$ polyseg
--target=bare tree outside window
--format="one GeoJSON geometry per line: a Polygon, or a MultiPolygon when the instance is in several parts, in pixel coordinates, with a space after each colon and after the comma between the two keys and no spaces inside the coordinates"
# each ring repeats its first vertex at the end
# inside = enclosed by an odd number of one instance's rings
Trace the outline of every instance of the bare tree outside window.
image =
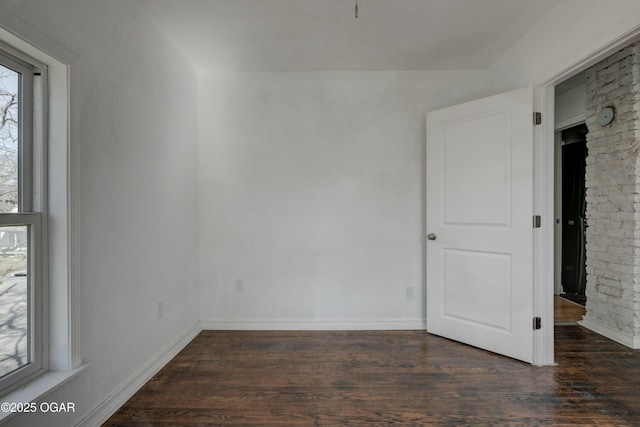
{"type": "Polygon", "coordinates": [[[19,118],[18,94],[19,74],[5,67],[0,66],[0,212],[16,212],[18,205],[18,168],[19,128],[18,122],[19,118]]]}
{"type": "MultiPolygon", "coordinates": [[[[28,247],[26,226],[0,226],[0,377],[12,372],[28,363],[28,324],[27,273],[28,247]]],[[[0,65],[0,213],[18,212],[20,127],[19,104],[19,94],[20,74],[12,70],[0,65]]]]}

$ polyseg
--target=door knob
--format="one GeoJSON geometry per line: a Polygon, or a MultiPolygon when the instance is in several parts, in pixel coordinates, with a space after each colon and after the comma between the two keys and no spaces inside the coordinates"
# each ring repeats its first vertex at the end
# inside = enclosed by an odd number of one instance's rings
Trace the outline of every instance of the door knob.
{"type": "Polygon", "coordinates": [[[437,237],[435,233],[431,233],[427,235],[427,239],[430,240],[436,240],[437,237]]]}

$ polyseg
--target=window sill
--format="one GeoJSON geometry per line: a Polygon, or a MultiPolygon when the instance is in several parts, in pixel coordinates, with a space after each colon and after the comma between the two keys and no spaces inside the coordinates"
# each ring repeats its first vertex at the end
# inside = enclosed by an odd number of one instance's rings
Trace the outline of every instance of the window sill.
{"type": "MultiPolygon", "coordinates": [[[[5,403],[23,403],[36,402],[47,394],[53,391],[81,373],[86,369],[87,365],[82,365],[81,367],[67,371],[51,371],[42,375],[28,384],[0,398],[0,407],[5,403]]],[[[16,412],[5,412],[0,409],[0,423],[4,422],[16,414],[16,412]]]]}

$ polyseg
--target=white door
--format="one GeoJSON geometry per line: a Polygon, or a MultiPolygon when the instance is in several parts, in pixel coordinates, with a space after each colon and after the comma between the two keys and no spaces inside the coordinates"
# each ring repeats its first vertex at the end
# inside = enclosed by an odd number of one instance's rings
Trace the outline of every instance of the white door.
{"type": "Polygon", "coordinates": [[[427,113],[427,250],[427,331],[432,333],[531,363],[533,353],[533,88],[527,88],[427,113]]]}

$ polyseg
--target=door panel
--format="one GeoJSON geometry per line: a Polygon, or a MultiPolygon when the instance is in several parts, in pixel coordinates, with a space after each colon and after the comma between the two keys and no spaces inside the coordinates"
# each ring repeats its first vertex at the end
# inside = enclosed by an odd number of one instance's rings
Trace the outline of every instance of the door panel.
{"type": "Polygon", "coordinates": [[[443,146],[444,168],[444,222],[448,225],[489,225],[508,226],[510,183],[503,178],[510,173],[509,154],[509,129],[505,129],[505,123],[508,123],[508,112],[500,112],[490,116],[483,115],[446,123],[444,133],[447,143],[443,146]],[[474,140],[479,133],[487,136],[487,143],[484,145],[467,143],[474,140]],[[467,162],[460,160],[464,158],[472,160],[467,162]]]}
{"type": "Polygon", "coordinates": [[[533,356],[533,255],[532,251],[533,179],[533,126],[532,121],[533,89],[527,88],[431,112],[427,116],[427,231],[435,235],[435,240],[427,240],[427,328],[429,332],[529,362],[533,356]]]}
{"type": "Polygon", "coordinates": [[[510,314],[509,281],[511,266],[510,256],[506,254],[496,254],[473,251],[450,250],[444,249],[443,253],[446,276],[443,281],[444,293],[443,315],[454,320],[460,320],[484,325],[499,331],[508,331],[510,324],[510,314]],[[476,310],[479,301],[484,301],[486,305],[485,310],[476,310]],[[473,276],[469,277],[469,272],[473,272],[473,276]]]}

